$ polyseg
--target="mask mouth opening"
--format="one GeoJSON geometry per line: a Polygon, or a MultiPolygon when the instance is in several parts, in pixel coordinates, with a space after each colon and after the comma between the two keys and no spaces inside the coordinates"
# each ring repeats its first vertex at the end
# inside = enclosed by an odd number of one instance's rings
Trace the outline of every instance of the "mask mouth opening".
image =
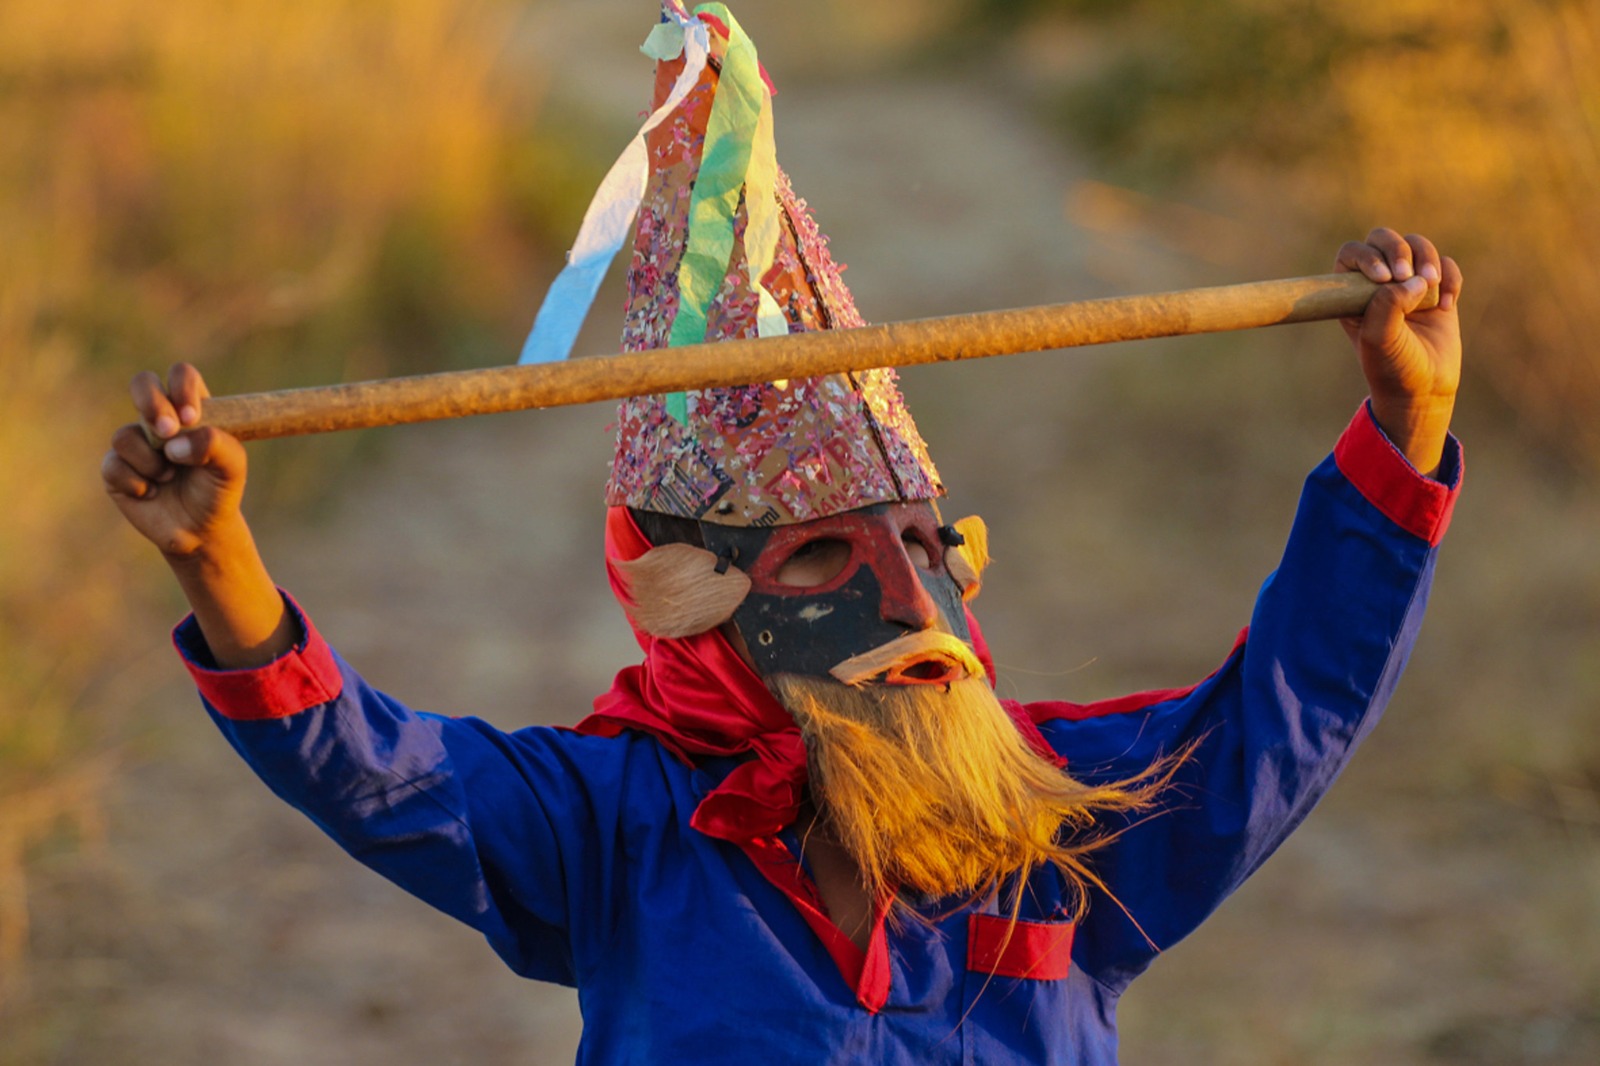
{"type": "Polygon", "coordinates": [[[830,670],[831,676],[848,685],[878,684],[901,685],[949,685],[962,680],[985,677],[985,671],[972,648],[953,634],[932,630],[910,633],[837,665],[830,670]]]}
{"type": "Polygon", "coordinates": [[[903,663],[892,668],[878,679],[878,683],[894,685],[948,685],[970,676],[962,664],[944,656],[932,656],[903,663]]]}

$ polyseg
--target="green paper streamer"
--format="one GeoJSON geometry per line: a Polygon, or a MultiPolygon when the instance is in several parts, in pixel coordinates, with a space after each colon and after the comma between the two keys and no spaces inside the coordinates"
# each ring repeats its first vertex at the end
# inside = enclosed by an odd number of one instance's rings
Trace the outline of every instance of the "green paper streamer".
{"type": "Polygon", "coordinates": [[[639,50],[646,56],[659,62],[675,59],[683,53],[685,33],[682,25],[675,22],[663,22],[657,24],[639,50]]]}
{"type": "MultiPolygon", "coordinates": [[[[718,16],[729,28],[729,42],[707,126],[705,144],[689,207],[685,251],[678,273],[678,308],[668,343],[670,347],[704,342],[710,308],[725,277],[734,247],[734,222],[740,196],[750,176],[752,157],[763,110],[771,108],[754,44],[723,3],[705,3],[694,10],[718,16]]],[[[667,411],[683,425],[687,422],[687,399],[680,393],[667,396],[667,411]]],[[[774,178],[768,175],[765,182],[769,195],[774,178]]],[[[771,253],[754,259],[771,262],[771,253]]],[[[762,230],[775,229],[763,222],[762,230]]],[[[775,151],[771,165],[775,172],[775,151]]]]}

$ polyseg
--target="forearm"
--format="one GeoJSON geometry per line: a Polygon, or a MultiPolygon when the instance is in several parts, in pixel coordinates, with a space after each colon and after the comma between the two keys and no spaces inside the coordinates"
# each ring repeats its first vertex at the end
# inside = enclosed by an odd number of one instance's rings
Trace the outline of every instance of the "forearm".
{"type": "Polygon", "coordinates": [[[164,556],[188,601],[217,667],[224,669],[244,669],[265,665],[286,653],[300,639],[299,626],[288,611],[260,555],[247,524],[240,516],[190,554],[164,556]]]}
{"type": "Polygon", "coordinates": [[[1372,397],[1372,410],[1375,419],[1388,438],[1418,472],[1431,477],[1437,473],[1444,454],[1454,407],[1455,395],[1423,397],[1387,397],[1375,391],[1372,397]]]}

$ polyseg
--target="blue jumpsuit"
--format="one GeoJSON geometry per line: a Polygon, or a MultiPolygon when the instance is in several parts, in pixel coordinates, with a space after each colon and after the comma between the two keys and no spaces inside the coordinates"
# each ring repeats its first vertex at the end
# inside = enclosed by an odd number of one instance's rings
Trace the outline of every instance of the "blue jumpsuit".
{"type": "Polygon", "coordinates": [[[216,671],[192,618],[175,635],[216,724],[275,793],[307,814],[354,857],[480,932],[517,974],[577,986],[584,1020],[579,1063],[1114,1064],[1118,997],[1159,952],[1189,933],[1265,859],[1318,801],[1391,696],[1415,637],[1462,472],[1459,447],[1452,439],[1437,481],[1417,475],[1361,409],[1331,455],[1309,476],[1282,564],[1263,586],[1249,626],[1220,669],[1195,687],[1092,704],[1036,703],[1024,709],[1081,780],[1124,779],[1192,740],[1199,742],[1153,816],[1145,812],[1094,859],[1115,901],[1097,893],[1080,924],[1066,922],[1063,882],[1052,869],[1032,874],[1015,934],[989,905],[930,913],[930,922],[881,923],[860,965],[847,974],[801,913],[820,904],[788,833],[765,856],[701,834],[688,821],[700,800],[736,763],[730,758],[687,765],[642,733],[603,738],[542,726],[506,733],[480,720],[416,713],[367,685],[302,618],[306,639],[281,659],[256,671],[216,671]]]}

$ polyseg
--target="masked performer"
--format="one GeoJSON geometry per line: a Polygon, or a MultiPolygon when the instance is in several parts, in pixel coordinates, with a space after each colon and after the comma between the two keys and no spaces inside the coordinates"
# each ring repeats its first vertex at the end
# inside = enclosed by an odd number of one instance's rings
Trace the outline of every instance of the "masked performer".
{"type": "MultiPolygon", "coordinates": [[[[239,511],[246,465],[239,441],[201,424],[205,386],[192,367],[134,380],[134,403],[160,450],[134,425],[117,432],[103,475],[125,517],[161,549],[194,608],[175,640],[216,723],[255,772],[363,863],[479,931],[518,974],[578,987],[584,1020],[581,1063],[1113,1063],[1118,997],[1158,954],[1197,926],[1307,815],[1386,704],[1413,643],[1460,476],[1459,447],[1446,435],[1459,371],[1458,268],[1424,239],[1380,230],[1338,252],[1338,265],[1385,284],[1362,319],[1346,323],[1371,391],[1329,458],[1310,475],[1284,557],[1225,663],[1197,686],[1092,704],[1002,702],[970,604],[986,561],[981,521],[945,522],[935,503],[943,488],[888,370],[624,401],[606,522],[605,562],[644,652],[576,729],[530,728],[507,734],[480,720],[418,713],[366,684],[270,580],[239,511]],[[1417,310],[1431,284],[1442,292],[1437,310],[1417,310]]],[[[701,339],[856,326],[861,321],[808,212],[777,168],[760,166],[764,118],[744,141],[718,113],[732,87],[750,99],[753,62],[734,23],[704,16],[710,61],[696,73],[683,53],[659,62],[657,104],[688,88],[649,137],[650,178],[634,241],[623,346],[637,350],[701,339]]]]}

